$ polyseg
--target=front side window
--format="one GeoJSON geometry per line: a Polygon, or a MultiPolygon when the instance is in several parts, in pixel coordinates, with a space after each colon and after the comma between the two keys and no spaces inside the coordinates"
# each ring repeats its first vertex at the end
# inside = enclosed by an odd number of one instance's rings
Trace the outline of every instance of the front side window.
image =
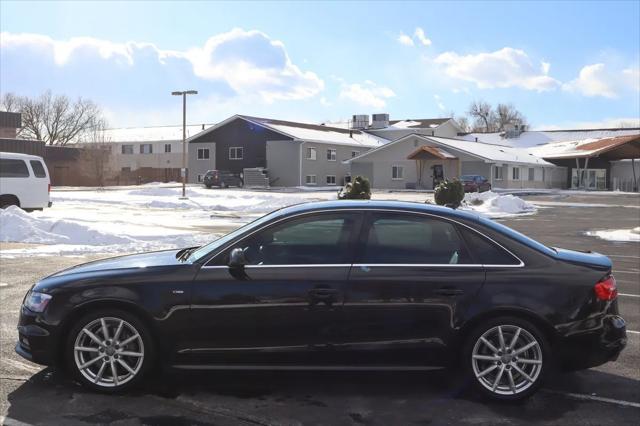
{"type": "Polygon", "coordinates": [[[306,159],[309,160],[316,160],[317,156],[316,148],[312,147],[307,147],[306,152],[306,159]]]}
{"type": "Polygon", "coordinates": [[[140,147],[140,153],[143,154],[152,154],[152,144],[141,144],[140,147]]]}
{"type": "MultiPolygon", "coordinates": [[[[283,223],[272,226],[241,242],[233,247],[241,247],[245,253],[245,257],[250,265],[296,265],[319,264],[346,264],[351,262],[351,251],[349,246],[352,234],[357,228],[356,223],[361,214],[349,213],[316,214],[312,216],[289,220],[283,223]]],[[[229,260],[223,259],[224,263],[229,260]]]]}
{"type": "Polygon", "coordinates": [[[0,177],[9,178],[22,178],[29,177],[29,172],[25,161],[16,159],[0,159],[0,177]]]}
{"type": "Polygon", "coordinates": [[[133,154],[133,145],[122,145],[121,148],[121,153],[124,154],[133,154]]]}
{"type": "Polygon", "coordinates": [[[243,158],[243,147],[230,147],[229,150],[229,159],[232,160],[242,160],[243,158]]]}
{"type": "Polygon", "coordinates": [[[400,180],[404,179],[404,170],[403,166],[392,166],[392,179],[395,180],[400,180]]]}
{"type": "Polygon", "coordinates": [[[364,264],[410,264],[435,265],[468,264],[473,263],[463,242],[454,224],[449,222],[420,215],[388,213],[379,213],[373,215],[368,225],[362,258],[357,261],[364,264]]]}
{"type": "Polygon", "coordinates": [[[210,155],[209,148],[198,148],[197,153],[197,159],[200,160],[208,160],[210,155]]]}
{"type": "Polygon", "coordinates": [[[334,149],[328,149],[327,152],[327,160],[330,161],[336,161],[336,150],[334,149]]]}
{"type": "Polygon", "coordinates": [[[40,178],[44,178],[46,177],[46,173],[44,168],[41,162],[37,160],[31,160],[30,162],[32,170],[33,170],[35,177],[40,178]]]}

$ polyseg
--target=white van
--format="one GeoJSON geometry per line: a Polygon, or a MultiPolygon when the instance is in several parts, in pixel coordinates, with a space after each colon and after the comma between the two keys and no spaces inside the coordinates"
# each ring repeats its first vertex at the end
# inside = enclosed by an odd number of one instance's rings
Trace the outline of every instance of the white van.
{"type": "Polygon", "coordinates": [[[42,157],[24,154],[0,152],[0,208],[5,208],[12,205],[16,205],[27,211],[41,209],[51,206],[50,197],[50,180],[47,167],[42,157]]]}

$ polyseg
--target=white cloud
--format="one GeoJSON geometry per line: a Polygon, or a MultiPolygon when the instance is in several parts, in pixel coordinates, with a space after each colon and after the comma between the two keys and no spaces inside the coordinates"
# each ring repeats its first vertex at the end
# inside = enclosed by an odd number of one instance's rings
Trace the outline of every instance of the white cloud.
{"type": "Polygon", "coordinates": [[[333,106],[332,105],[332,103],[325,97],[321,97],[320,102],[321,105],[327,107],[333,106]]]}
{"type": "Polygon", "coordinates": [[[550,68],[551,64],[547,62],[543,61],[541,61],[541,68],[542,72],[544,75],[548,75],[550,68]]]}
{"type": "Polygon", "coordinates": [[[578,77],[570,82],[563,85],[563,89],[570,92],[575,92],[587,96],[600,96],[610,98],[617,98],[626,91],[640,91],[640,68],[630,68],[614,71],[610,69],[603,63],[598,63],[585,66],[580,70],[578,77]]]}
{"type": "MultiPolygon", "coordinates": [[[[559,86],[559,81],[541,72],[523,50],[506,47],[494,52],[463,55],[453,52],[446,52],[436,56],[435,63],[443,67],[445,74],[452,78],[475,83],[478,88],[482,89],[505,88],[517,87],[528,90],[534,90],[540,92],[554,90],[559,86]]],[[[541,66],[548,70],[549,64],[541,66]]]]}
{"type": "Polygon", "coordinates": [[[636,117],[621,117],[617,118],[607,118],[602,120],[590,121],[575,121],[565,122],[558,124],[540,125],[536,126],[531,130],[556,130],[579,129],[593,129],[616,128],[635,128],[640,127],[640,118],[636,117]]]}
{"type": "Polygon", "coordinates": [[[439,110],[444,111],[446,110],[446,108],[442,100],[441,96],[440,96],[437,94],[434,95],[434,99],[436,102],[437,106],[439,110]]]}
{"type": "Polygon", "coordinates": [[[403,45],[408,46],[414,46],[414,42],[413,42],[412,38],[407,35],[401,32],[397,39],[398,42],[403,45]]]}
{"type": "Polygon", "coordinates": [[[255,93],[268,104],[277,100],[295,100],[313,97],[324,88],[324,82],[313,72],[303,71],[290,60],[283,43],[271,39],[264,33],[236,28],[228,32],[212,36],[200,47],[194,47],[183,51],[163,50],[152,44],[136,42],[119,43],[87,37],[72,38],[68,40],[56,40],[44,35],[1,33],[0,48],[2,52],[3,65],[27,61],[43,71],[45,77],[47,72],[59,73],[62,69],[66,80],[82,79],[106,69],[121,72],[127,77],[142,70],[152,79],[161,75],[175,84],[174,79],[181,84],[211,82],[231,96],[249,96],[255,98],[255,93]]]}
{"type": "Polygon", "coordinates": [[[391,98],[396,96],[392,89],[384,86],[379,86],[373,82],[368,80],[363,84],[354,83],[352,84],[343,84],[339,97],[342,99],[347,99],[364,106],[367,106],[375,108],[382,108],[386,106],[386,99],[391,98]]]}
{"type": "Polygon", "coordinates": [[[430,39],[426,37],[425,33],[423,29],[419,27],[417,27],[414,33],[414,37],[424,46],[430,46],[432,43],[430,39]]]}

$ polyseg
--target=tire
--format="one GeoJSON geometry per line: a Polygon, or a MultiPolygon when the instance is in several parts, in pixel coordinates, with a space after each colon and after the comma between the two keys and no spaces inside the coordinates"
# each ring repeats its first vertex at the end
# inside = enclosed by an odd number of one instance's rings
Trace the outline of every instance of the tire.
{"type": "Polygon", "coordinates": [[[213,187],[210,185],[205,185],[207,189],[211,189],[213,187]]]}
{"type": "Polygon", "coordinates": [[[515,317],[506,316],[488,320],[475,328],[467,337],[463,352],[463,368],[468,379],[473,385],[475,391],[486,397],[496,400],[511,401],[523,400],[534,394],[543,383],[546,375],[552,366],[552,360],[550,348],[547,338],[537,327],[528,321],[515,317]],[[503,334],[504,346],[500,345],[499,333],[503,334]],[[515,336],[515,350],[510,346],[513,342],[515,336]],[[482,339],[489,341],[493,348],[486,344],[482,339]]]}
{"type": "Polygon", "coordinates": [[[133,387],[140,382],[153,365],[155,352],[152,338],[147,326],[137,317],[128,312],[116,309],[97,310],[80,318],[71,329],[67,338],[65,350],[65,358],[68,370],[82,385],[93,390],[106,393],[117,393],[133,387]],[[104,339],[103,320],[107,328],[107,339],[104,339]],[[118,327],[122,327],[117,340],[113,339],[118,332],[118,327]],[[87,350],[75,350],[78,346],[87,350]],[[88,335],[85,330],[89,331],[93,336],[88,335]],[[97,341],[103,342],[99,346],[97,341]],[[86,366],[83,370],[79,366],[86,366]]]}
{"type": "Polygon", "coordinates": [[[12,195],[4,195],[0,196],[0,209],[4,209],[9,207],[10,206],[16,206],[20,207],[20,203],[17,197],[16,197],[12,195]]]}

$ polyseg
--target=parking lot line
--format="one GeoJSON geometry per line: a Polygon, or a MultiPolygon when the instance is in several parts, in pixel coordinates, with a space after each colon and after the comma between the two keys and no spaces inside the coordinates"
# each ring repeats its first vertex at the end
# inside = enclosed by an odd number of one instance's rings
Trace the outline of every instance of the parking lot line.
{"type": "Polygon", "coordinates": [[[640,408],[640,403],[629,401],[620,400],[593,395],[573,393],[569,392],[555,391],[556,390],[543,389],[544,392],[550,393],[554,394],[567,396],[574,399],[601,402],[619,405],[620,406],[640,408]]]}
{"type": "Polygon", "coordinates": [[[633,294],[619,293],[618,292],[618,296],[629,297],[631,297],[640,298],[640,295],[633,294]]]}
{"type": "Polygon", "coordinates": [[[628,330],[625,332],[635,334],[640,334],[640,331],[628,330]]]}

